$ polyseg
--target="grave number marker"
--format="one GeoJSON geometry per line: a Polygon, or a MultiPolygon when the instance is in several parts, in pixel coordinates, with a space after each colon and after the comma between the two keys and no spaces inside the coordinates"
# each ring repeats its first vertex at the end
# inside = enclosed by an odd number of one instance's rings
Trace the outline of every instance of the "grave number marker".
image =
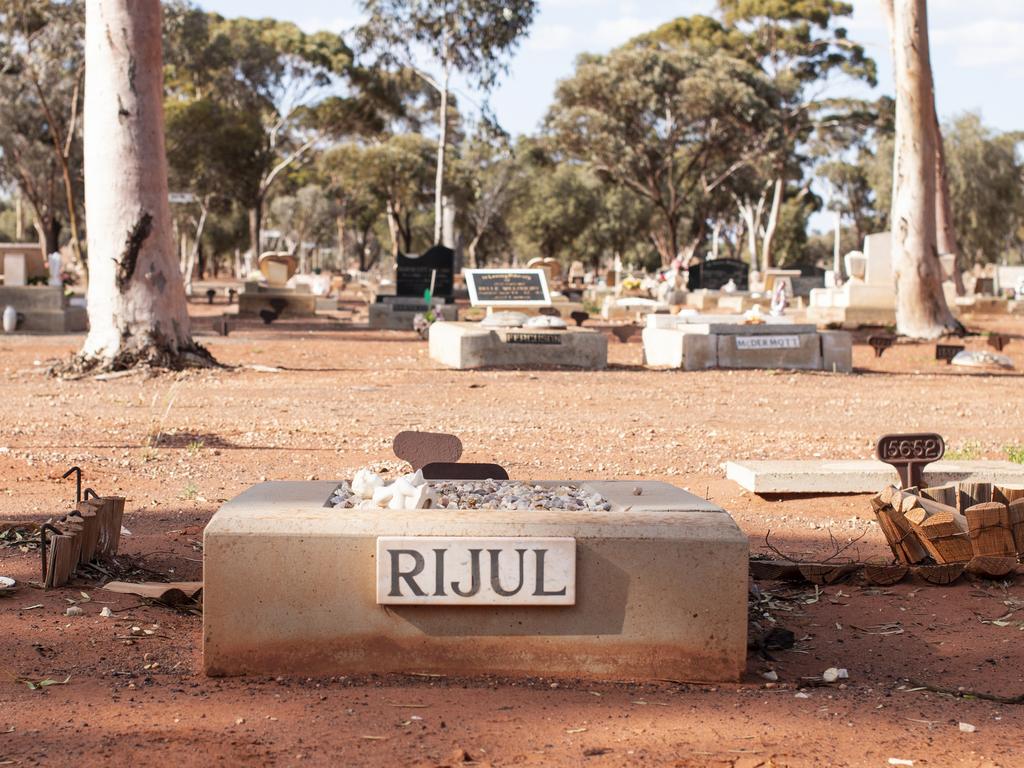
{"type": "Polygon", "coordinates": [[[898,472],[903,488],[922,487],[923,468],[928,464],[939,460],[944,456],[945,446],[943,438],[935,433],[909,433],[907,434],[888,434],[881,437],[877,443],[876,454],[878,459],[893,466],[898,472]]]}
{"type": "Polygon", "coordinates": [[[964,350],[964,345],[937,344],[935,352],[935,360],[944,360],[949,365],[958,353],[964,350]]]}
{"type": "Polygon", "coordinates": [[[994,348],[998,352],[1002,352],[1005,346],[1009,344],[1011,339],[1006,335],[998,333],[993,333],[988,336],[988,345],[994,348]]]}
{"type": "Polygon", "coordinates": [[[895,344],[895,337],[887,334],[877,334],[868,337],[868,343],[874,350],[876,358],[881,358],[884,352],[889,348],[895,344]]]}

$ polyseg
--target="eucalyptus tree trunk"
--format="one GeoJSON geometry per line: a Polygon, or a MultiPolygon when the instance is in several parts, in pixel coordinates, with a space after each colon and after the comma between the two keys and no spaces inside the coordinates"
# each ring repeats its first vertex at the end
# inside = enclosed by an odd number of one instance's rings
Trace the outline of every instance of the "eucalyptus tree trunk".
{"type": "MultiPolygon", "coordinates": [[[[953,273],[953,279],[958,295],[965,295],[965,290],[960,269],[961,256],[953,221],[951,198],[941,127],[935,105],[934,82],[932,81],[931,103],[932,107],[932,125],[935,147],[936,205],[937,246],[940,254],[953,254],[956,258],[953,273]]],[[[891,43],[891,52],[895,62],[895,13],[894,0],[881,0],[881,5],[886,21],[891,43]]]]}
{"type": "Polygon", "coordinates": [[[441,244],[443,235],[443,224],[444,202],[443,185],[447,143],[449,86],[450,82],[450,66],[446,59],[443,64],[443,71],[440,93],[439,135],[437,151],[437,162],[435,180],[435,211],[434,244],[441,244]]]}
{"type": "Polygon", "coordinates": [[[773,188],[773,194],[768,221],[764,232],[761,251],[761,267],[762,275],[766,275],[768,270],[773,266],[772,251],[774,237],[777,230],[784,188],[783,179],[780,177],[775,180],[773,188]]]}
{"type": "Polygon", "coordinates": [[[193,342],[184,289],[173,240],[169,207],[162,102],[161,6],[159,0],[86,0],[86,62],[84,122],[85,187],[90,276],[87,296],[90,330],[81,353],[70,368],[117,370],[143,365],[175,368],[212,362],[208,353],[193,342]]]}
{"type": "Polygon", "coordinates": [[[894,184],[891,216],[897,297],[896,306],[897,332],[910,337],[931,339],[963,329],[949,311],[943,294],[941,268],[937,252],[934,104],[925,0],[896,0],[894,19],[894,65],[896,81],[896,140],[894,164],[894,184]]]}

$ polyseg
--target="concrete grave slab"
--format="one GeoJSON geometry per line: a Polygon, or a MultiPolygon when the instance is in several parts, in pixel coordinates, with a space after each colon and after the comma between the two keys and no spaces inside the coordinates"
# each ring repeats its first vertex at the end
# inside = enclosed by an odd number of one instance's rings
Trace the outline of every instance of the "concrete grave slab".
{"type": "Polygon", "coordinates": [[[846,332],[819,333],[815,326],[790,322],[753,324],[720,322],[714,317],[712,322],[699,322],[699,316],[649,321],[642,333],[645,363],[650,366],[680,368],[691,371],[715,368],[765,368],[819,370],[834,372],[852,372],[852,337],[846,332]]]}
{"type": "MultiPolygon", "coordinates": [[[[663,482],[574,482],[603,495],[612,505],[609,511],[527,510],[420,510],[336,509],[326,506],[336,482],[286,482],[258,484],[220,508],[204,532],[204,668],[211,675],[401,673],[555,675],[621,679],[667,678],[710,681],[738,680],[745,669],[748,540],[725,510],[663,482]],[[574,540],[574,594],[571,605],[381,604],[378,600],[378,547],[392,536],[407,541],[431,536],[429,550],[466,544],[465,539],[503,538],[501,556],[556,540],[574,540]]],[[[559,592],[555,562],[568,574],[568,559],[550,556],[544,591],[559,592]]],[[[468,574],[446,571],[445,579],[467,584],[468,574]]],[[[530,574],[536,576],[537,553],[526,553],[530,574]]],[[[515,580],[502,570],[502,589],[514,588],[515,580]]]]}
{"type": "Polygon", "coordinates": [[[69,333],[83,331],[88,327],[87,313],[84,307],[69,306],[61,286],[12,286],[0,285],[0,310],[7,306],[12,306],[25,317],[18,330],[24,332],[69,333]]]}
{"type": "MultiPolygon", "coordinates": [[[[370,304],[368,317],[369,327],[376,330],[400,330],[413,331],[414,321],[417,315],[426,313],[430,308],[423,298],[409,297],[392,297],[388,296],[370,304]]],[[[435,313],[440,319],[454,321],[457,316],[457,308],[455,304],[448,304],[433,300],[432,305],[435,313]]]]}
{"type": "MultiPolygon", "coordinates": [[[[726,463],[726,476],[747,490],[759,494],[833,494],[876,493],[888,484],[898,484],[899,480],[896,470],[882,461],[873,460],[731,461],[726,463]]],[[[1007,485],[1024,484],[1024,466],[1007,461],[957,461],[947,460],[930,463],[924,471],[924,482],[928,487],[969,480],[1007,485]]]]}
{"type": "Polygon", "coordinates": [[[604,369],[607,365],[607,337],[602,333],[589,329],[574,327],[563,329],[539,328],[497,328],[485,327],[477,323],[455,322],[437,322],[430,329],[429,348],[430,358],[456,370],[489,367],[517,367],[552,366],[591,369],[604,369]]]}

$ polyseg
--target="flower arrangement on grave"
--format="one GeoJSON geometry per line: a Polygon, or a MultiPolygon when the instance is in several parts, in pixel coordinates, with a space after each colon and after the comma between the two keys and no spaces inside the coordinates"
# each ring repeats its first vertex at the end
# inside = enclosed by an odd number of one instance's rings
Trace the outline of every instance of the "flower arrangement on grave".
{"type": "Polygon", "coordinates": [[[636,291],[642,289],[642,282],[640,279],[633,276],[628,276],[621,281],[621,285],[624,291],[636,291]]]}
{"type": "Polygon", "coordinates": [[[432,296],[436,278],[436,270],[433,270],[431,276],[431,283],[429,288],[424,291],[424,299],[427,309],[425,312],[416,314],[413,319],[413,327],[422,339],[427,339],[429,335],[429,329],[432,324],[437,321],[438,315],[432,302],[432,296]]]}

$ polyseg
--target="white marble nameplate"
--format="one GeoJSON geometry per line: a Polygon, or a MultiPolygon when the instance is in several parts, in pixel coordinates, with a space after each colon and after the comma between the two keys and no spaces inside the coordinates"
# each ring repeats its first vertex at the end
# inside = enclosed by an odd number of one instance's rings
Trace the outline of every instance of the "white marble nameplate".
{"type": "Polygon", "coordinates": [[[736,336],[736,349],[741,350],[778,349],[796,349],[800,348],[800,344],[798,336],[794,335],[754,335],[750,336],[736,336]]]}
{"type": "Polygon", "coordinates": [[[377,542],[377,603],[385,605],[575,605],[576,547],[574,538],[458,537],[422,537],[378,537],[377,542]]]}

